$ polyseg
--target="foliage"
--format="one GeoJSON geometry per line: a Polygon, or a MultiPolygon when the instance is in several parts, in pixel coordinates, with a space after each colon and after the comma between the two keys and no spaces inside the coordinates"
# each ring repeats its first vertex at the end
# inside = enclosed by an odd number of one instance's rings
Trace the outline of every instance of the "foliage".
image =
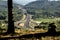
{"type": "MultiPolygon", "coordinates": [[[[4,22],[8,22],[8,6],[7,6],[7,2],[6,1],[2,1],[0,2],[0,20],[4,20],[4,22]]],[[[23,5],[15,4],[15,3],[13,3],[13,13],[15,14],[13,15],[14,21],[18,21],[21,20],[22,17],[22,14],[21,11],[19,10],[19,7],[21,7],[23,5]],[[20,6],[18,7],[18,6],[20,6]]]]}
{"type": "Polygon", "coordinates": [[[29,13],[30,14],[34,15],[33,16],[33,19],[40,18],[53,18],[58,17],[56,18],[60,17],[60,1],[46,1],[48,2],[42,1],[36,1],[32,2],[26,5],[25,6],[29,13]]]}

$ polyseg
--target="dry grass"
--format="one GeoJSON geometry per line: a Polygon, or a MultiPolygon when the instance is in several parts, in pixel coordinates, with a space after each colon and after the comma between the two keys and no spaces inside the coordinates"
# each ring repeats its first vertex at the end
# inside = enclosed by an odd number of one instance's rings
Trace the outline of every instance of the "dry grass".
{"type": "Polygon", "coordinates": [[[24,35],[25,34],[30,34],[41,33],[47,32],[47,30],[39,29],[37,30],[15,30],[16,33],[19,33],[24,35]]]}

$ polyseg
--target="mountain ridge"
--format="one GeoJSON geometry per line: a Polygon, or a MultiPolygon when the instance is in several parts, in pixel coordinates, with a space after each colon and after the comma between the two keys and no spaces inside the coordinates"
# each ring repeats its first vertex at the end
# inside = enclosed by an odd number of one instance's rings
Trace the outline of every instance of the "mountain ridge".
{"type": "Polygon", "coordinates": [[[57,7],[56,8],[60,7],[60,1],[46,1],[48,2],[42,1],[35,1],[30,3],[24,6],[26,7],[30,7],[40,9],[38,8],[42,8],[42,9],[46,7],[46,8],[53,7],[57,7]],[[58,6],[56,6],[56,5],[57,5],[58,6]]]}
{"type": "Polygon", "coordinates": [[[25,9],[27,9],[29,13],[30,14],[35,15],[33,17],[34,19],[39,18],[49,18],[47,17],[51,18],[54,17],[52,18],[59,17],[60,17],[60,1],[35,1],[30,3],[26,5],[25,4],[25,9]]]}

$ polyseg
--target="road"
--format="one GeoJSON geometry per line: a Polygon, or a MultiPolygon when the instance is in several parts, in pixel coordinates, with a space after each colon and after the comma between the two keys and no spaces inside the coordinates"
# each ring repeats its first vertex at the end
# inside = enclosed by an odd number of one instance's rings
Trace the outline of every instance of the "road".
{"type": "Polygon", "coordinates": [[[31,15],[27,14],[26,21],[24,25],[26,28],[31,28],[29,25],[30,20],[30,16],[31,15]]]}
{"type": "Polygon", "coordinates": [[[24,27],[27,28],[33,28],[31,27],[30,27],[29,22],[34,23],[32,24],[39,25],[35,22],[34,22],[30,19],[33,17],[29,14],[27,12],[24,8],[23,10],[25,11],[22,11],[26,13],[22,15],[24,16],[23,17],[22,20],[15,22],[14,21],[15,26],[19,27],[17,28],[22,28],[17,24],[20,24],[24,22],[24,27]]]}

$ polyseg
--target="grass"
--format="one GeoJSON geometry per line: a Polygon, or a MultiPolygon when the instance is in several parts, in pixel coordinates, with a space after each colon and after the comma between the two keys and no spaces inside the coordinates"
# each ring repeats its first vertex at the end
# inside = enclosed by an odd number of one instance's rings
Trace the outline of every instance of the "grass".
{"type": "MultiPolygon", "coordinates": [[[[31,30],[27,29],[29,30],[21,30],[17,29],[16,31],[15,29],[15,32],[20,34],[21,35],[28,34],[32,34],[41,32],[45,32],[46,30],[41,29],[33,30],[35,31],[31,30]]],[[[52,22],[55,21],[53,22],[57,21],[55,17],[54,19],[37,19],[34,21],[39,22],[52,22]]],[[[60,32],[60,27],[58,28],[59,30],[60,32]]],[[[60,25],[60,24],[56,23],[56,24],[60,25]]],[[[5,28],[7,27],[3,27],[1,28],[5,28]]],[[[30,25],[32,26],[31,22],[30,25]]],[[[60,21],[60,18],[59,19],[60,21]]]]}
{"type": "Polygon", "coordinates": [[[47,32],[47,30],[39,29],[35,30],[34,31],[32,30],[15,30],[15,32],[21,34],[19,35],[30,34],[41,33],[47,32]]]}
{"type": "Polygon", "coordinates": [[[45,18],[47,19],[40,18],[35,20],[37,22],[54,22],[58,20],[60,20],[60,18],[49,19],[45,18]]]}
{"type": "Polygon", "coordinates": [[[59,32],[60,30],[60,23],[56,22],[59,21],[60,21],[60,18],[49,19],[45,18],[47,19],[40,18],[38,19],[37,19],[34,21],[41,23],[42,22],[46,22],[50,23],[54,22],[56,24],[57,28],[56,28],[59,32]]]}
{"type": "Polygon", "coordinates": [[[41,22],[50,22],[55,19],[37,19],[34,21],[41,22]]]}

